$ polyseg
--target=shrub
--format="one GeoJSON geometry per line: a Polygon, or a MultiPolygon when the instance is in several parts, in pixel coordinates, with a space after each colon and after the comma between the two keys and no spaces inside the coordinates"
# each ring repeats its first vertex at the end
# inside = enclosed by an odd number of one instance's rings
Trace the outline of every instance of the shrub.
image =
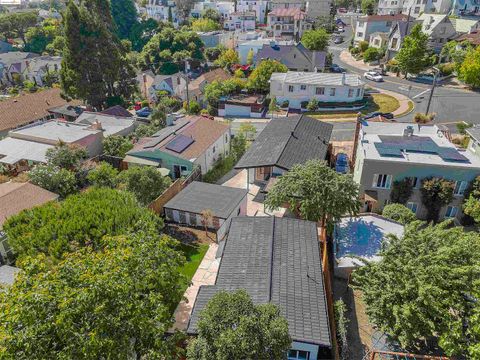
{"type": "Polygon", "coordinates": [[[87,176],[87,179],[93,186],[115,188],[117,183],[118,171],[109,164],[105,162],[100,162],[95,169],[91,170],[87,176]]]}
{"type": "Polygon", "coordinates": [[[62,198],[66,198],[67,196],[76,192],[77,190],[77,180],[74,173],[66,169],[60,168],[50,164],[48,165],[36,165],[28,174],[32,183],[45,189],[57,194],[62,198]]]}
{"type": "Polygon", "coordinates": [[[0,174],[0,184],[8,182],[10,180],[8,176],[6,175],[0,174]]]}
{"type": "Polygon", "coordinates": [[[434,113],[428,114],[428,115],[421,113],[416,113],[414,116],[414,121],[418,124],[425,124],[430,122],[434,119],[435,115],[434,113]]]}
{"type": "Polygon", "coordinates": [[[241,69],[237,69],[234,73],[235,78],[245,78],[245,74],[241,69]]]}
{"type": "Polygon", "coordinates": [[[103,151],[105,155],[117,157],[124,157],[129,150],[133,148],[133,144],[128,138],[118,135],[112,135],[107,137],[103,141],[103,151]]]}
{"type": "Polygon", "coordinates": [[[412,185],[411,179],[407,177],[401,180],[395,181],[393,183],[392,189],[390,195],[390,200],[392,203],[405,204],[411,196],[413,190],[412,185]]]}
{"type": "Polygon", "coordinates": [[[302,109],[306,109],[309,103],[309,101],[302,101],[301,103],[301,107],[302,109]]]}
{"type": "Polygon", "coordinates": [[[288,108],[289,106],[289,102],[288,100],[284,100],[281,105],[282,108],[288,108]]]}
{"type": "Polygon", "coordinates": [[[440,64],[438,67],[443,76],[447,76],[452,74],[455,70],[455,63],[446,63],[444,64],[440,64]]]}
{"type": "Polygon", "coordinates": [[[306,108],[310,111],[316,111],[318,109],[319,105],[319,103],[317,99],[316,98],[312,98],[308,103],[306,108]]]}
{"type": "Polygon", "coordinates": [[[370,62],[378,60],[380,57],[380,53],[377,48],[371,47],[367,49],[366,49],[363,55],[364,61],[365,62],[370,62]]]}
{"type": "Polygon", "coordinates": [[[199,114],[201,109],[201,107],[199,103],[193,100],[190,100],[188,107],[187,109],[187,103],[185,100],[184,104],[184,108],[188,113],[189,114],[199,114]]]}
{"type": "Polygon", "coordinates": [[[427,220],[437,222],[438,221],[439,213],[440,209],[451,202],[453,198],[454,182],[445,179],[439,178],[427,178],[423,180],[421,190],[422,203],[423,203],[427,210],[427,220]]]}
{"type": "Polygon", "coordinates": [[[391,203],[393,204],[386,205],[383,210],[382,215],[387,218],[405,225],[417,219],[415,214],[409,209],[403,205],[398,203],[391,203]]]}
{"type": "Polygon", "coordinates": [[[367,41],[360,41],[358,45],[358,47],[360,50],[360,52],[364,53],[369,47],[369,42],[367,41]]]}
{"type": "Polygon", "coordinates": [[[54,147],[47,150],[45,156],[48,164],[65,169],[70,170],[74,170],[78,168],[83,160],[84,160],[88,157],[88,153],[84,147],[74,144],[68,144],[64,142],[60,141],[54,147]]]}

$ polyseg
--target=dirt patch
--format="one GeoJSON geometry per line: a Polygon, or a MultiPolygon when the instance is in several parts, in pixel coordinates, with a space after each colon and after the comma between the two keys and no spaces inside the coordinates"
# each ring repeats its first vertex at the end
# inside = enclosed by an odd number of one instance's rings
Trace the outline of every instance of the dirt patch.
{"type": "Polygon", "coordinates": [[[177,224],[165,224],[165,233],[171,236],[181,242],[185,244],[193,245],[204,244],[210,244],[216,242],[216,237],[215,233],[209,231],[206,233],[204,229],[193,228],[179,225],[177,224]]]}

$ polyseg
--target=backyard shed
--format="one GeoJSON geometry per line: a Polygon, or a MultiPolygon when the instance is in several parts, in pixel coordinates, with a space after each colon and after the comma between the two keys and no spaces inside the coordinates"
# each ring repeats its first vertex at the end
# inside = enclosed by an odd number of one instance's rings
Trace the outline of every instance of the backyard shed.
{"type": "Polygon", "coordinates": [[[247,191],[243,189],[224,186],[194,181],[164,205],[164,210],[165,216],[168,221],[191,226],[204,226],[203,221],[202,212],[206,210],[210,210],[212,214],[212,218],[206,226],[210,229],[215,230],[218,241],[222,240],[226,233],[230,225],[231,218],[237,216],[242,216],[246,214],[247,202],[247,191]]]}

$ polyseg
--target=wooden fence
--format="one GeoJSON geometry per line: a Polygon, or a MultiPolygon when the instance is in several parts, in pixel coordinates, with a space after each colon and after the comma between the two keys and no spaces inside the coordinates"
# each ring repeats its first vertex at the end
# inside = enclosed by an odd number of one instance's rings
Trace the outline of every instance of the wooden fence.
{"type": "Polygon", "coordinates": [[[386,351],[372,350],[363,358],[366,360],[412,360],[419,359],[426,360],[449,360],[449,357],[441,356],[437,356],[421,355],[409,353],[394,352],[386,351]]]}

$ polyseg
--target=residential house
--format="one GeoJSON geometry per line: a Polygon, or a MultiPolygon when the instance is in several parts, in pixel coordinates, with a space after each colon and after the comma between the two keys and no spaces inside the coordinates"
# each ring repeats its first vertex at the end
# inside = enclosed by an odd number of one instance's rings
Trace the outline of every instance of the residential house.
{"type": "Polygon", "coordinates": [[[306,10],[307,17],[311,19],[315,19],[321,16],[329,16],[330,14],[332,1],[330,0],[307,0],[306,3],[306,10]]]}
{"type": "Polygon", "coordinates": [[[218,11],[220,15],[223,19],[227,19],[231,13],[235,12],[235,3],[228,1],[200,1],[194,3],[194,7],[191,11],[191,16],[194,18],[200,18],[205,11],[209,9],[214,9],[218,11]]]}
{"type": "Polygon", "coordinates": [[[64,119],[65,121],[72,122],[76,120],[82,113],[85,109],[84,107],[76,105],[65,104],[57,107],[51,108],[48,109],[48,112],[53,115],[53,118],[60,119],[64,119]]]}
{"type": "MultiPolygon", "coordinates": [[[[203,93],[206,86],[214,81],[222,82],[226,80],[231,78],[231,75],[225,70],[221,68],[218,68],[204,73],[197,78],[193,80],[189,83],[189,98],[198,102],[203,103],[203,93]]],[[[182,94],[182,98],[186,101],[186,94],[184,91],[182,94]]]]}
{"type": "Polygon", "coordinates": [[[158,91],[165,91],[169,94],[179,96],[185,91],[186,83],[185,78],[185,74],[178,73],[171,75],[156,75],[153,80],[153,81],[148,89],[148,94],[150,99],[156,102],[158,97],[157,94],[158,91]]]}
{"type": "Polygon", "coordinates": [[[30,60],[40,55],[34,53],[28,52],[21,52],[15,51],[13,52],[0,53],[0,84],[5,85],[9,85],[18,83],[22,82],[21,76],[27,65],[30,60]]]}
{"type": "Polygon", "coordinates": [[[216,47],[220,45],[229,48],[234,48],[234,33],[227,31],[211,31],[209,32],[197,32],[200,38],[203,42],[206,48],[216,47]]]}
{"type": "MultiPolygon", "coordinates": [[[[14,215],[16,215],[23,210],[32,208],[57,199],[58,195],[30,183],[10,182],[0,184],[0,265],[12,262],[13,260],[13,251],[7,242],[6,235],[2,232],[2,228],[7,219],[14,215]]],[[[5,270],[2,265],[1,269],[5,270]]]]}
{"type": "Polygon", "coordinates": [[[272,46],[279,45],[277,46],[286,45],[292,45],[295,43],[293,40],[281,41],[276,40],[272,38],[264,38],[260,37],[260,38],[242,41],[238,41],[237,46],[237,51],[239,55],[240,60],[240,64],[245,65],[247,64],[248,56],[249,52],[252,51],[254,56],[254,61],[255,63],[256,56],[259,50],[263,48],[264,45],[268,45],[272,46]]]}
{"type": "Polygon", "coordinates": [[[256,16],[256,22],[259,24],[266,24],[266,15],[270,0],[239,0],[237,3],[237,11],[245,12],[246,11],[250,12],[254,12],[256,16]]]}
{"type": "Polygon", "coordinates": [[[156,75],[150,70],[146,70],[148,71],[137,73],[136,77],[136,81],[140,90],[140,91],[144,98],[150,98],[150,93],[149,91],[152,87],[156,75]]]}
{"type": "Polygon", "coordinates": [[[280,9],[287,9],[296,8],[301,10],[304,11],[306,10],[306,1],[304,0],[271,0],[269,5],[269,9],[271,10],[280,9]]]}
{"type": "Polygon", "coordinates": [[[256,22],[256,17],[255,12],[245,11],[237,11],[229,14],[228,18],[225,18],[223,25],[224,29],[232,31],[236,30],[247,31],[251,31],[255,30],[256,22]]]}
{"type": "Polygon", "coordinates": [[[364,95],[364,88],[365,84],[361,79],[359,75],[351,73],[324,73],[292,72],[284,73],[273,73],[270,79],[270,97],[275,97],[280,105],[288,101],[288,108],[293,109],[306,109],[306,104],[312,99],[317,99],[320,103],[320,107],[325,106],[329,107],[328,103],[354,103],[363,99],[364,95]]]}
{"type": "Polygon", "coordinates": [[[388,42],[388,34],[386,33],[380,32],[376,32],[370,35],[369,43],[369,47],[377,48],[380,49],[387,46],[388,42]]]}
{"type": "Polygon", "coordinates": [[[168,22],[171,15],[171,22],[173,23],[174,27],[178,27],[180,19],[178,18],[176,5],[174,0],[148,0],[146,7],[146,13],[148,18],[151,18],[157,21],[161,21],[168,22]]]}
{"type": "Polygon", "coordinates": [[[392,27],[396,22],[403,21],[407,21],[408,17],[407,15],[399,14],[395,14],[393,15],[375,15],[359,17],[356,22],[354,39],[354,43],[357,44],[362,41],[369,41],[370,37],[373,33],[389,33],[392,27]]]}
{"type": "Polygon", "coordinates": [[[463,16],[480,16],[480,3],[476,0],[456,0],[458,1],[454,1],[453,11],[454,15],[463,16]]]}
{"type": "Polygon", "coordinates": [[[274,43],[270,44],[264,44],[261,49],[259,49],[255,57],[255,63],[258,65],[263,60],[267,59],[276,60],[285,65],[290,71],[306,71],[311,72],[324,71],[326,63],[327,52],[321,51],[311,51],[304,47],[302,43],[285,45],[274,43]]]}
{"type": "Polygon", "coordinates": [[[265,96],[252,94],[240,94],[238,95],[228,96],[220,99],[218,107],[218,115],[225,117],[261,118],[265,116],[267,109],[265,96]]]}
{"type": "Polygon", "coordinates": [[[480,18],[474,19],[468,19],[451,17],[450,20],[457,34],[468,34],[480,30],[480,18]]]}
{"type": "Polygon", "coordinates": [[[25,61],[25,66],[21,74],[21,80],[26,81],[30,81],[36,84],[37,86],[42,87],[45,85],[45,77],[49,75],[56,75],[57,77],[61,66],[62,56],[47,56],[41,56],[35,57],[29,60],[25,61]]]}
{"type": "Polygon", "coordinates": [[[433,177],[439,177],[455,182],[454,197],[451,203],[441,209],[439,218],[461,218],[463,196],[469,184],[476,176],[480,175],[480,159],[471,148],[466,150],[459,149],[449,141],[449,134],[440,127],[435,125],[425,125],[419,126],[411,124],[370,122],[357,125],[358,140],[354,145],[354,180],[359,184],[360,196],[364,204],[363,211],[381,211],[385,205],[390,202],[390,194],[395,181],[409,178],[412,185],[413,191],[406,205],[421,219],[426,218],[426,208],[422,203],[421,194],[422,180],[433,177]]]}
{"type": "Polygon", "coordinates": [[[120,105],[114,105],[100,112],[102,114],[115,116],[120,117],[133,117],[132,113],[131,113],[120,105]]]}
{"type": "Polygon", "coordinates": [[[235,168],[240,169],[247,169],[247,184],[257,182],[264,183],[268,181],[274,182],[277,177],[288,171],[296,164],[302,164],[309,160],[316,159],[326,159],[329,147],[329,143],[333,127],[332,125],[304,115],[299,115],[288,117],[275,119],[269,122],[262,132],[261,132],[236,165],[235,168]]]}
{"type": "Polygon", "coordinates": [[[456,32],[454,27],[448,15],[444,14],[423,14],[417,18],[422,22],[422,31],[429,36],[429,45],[435,52],[439,53],[445,43],[456,37],[456,32]]]}
{"type": "Polygon", "coordinates": [[[464,41],[468,41],[471,45],[475,46],[479,46],[480,44],[480,30],[476,31],[475,31],[469,34],[463,34],[456,38],[454,40],[460,43],[464,41]]]}
{"type": "Polygon", "coordinates": [[[334,253],[336,261],[334,263],[334,275],[348,280],[354,269],[365,265],[366,262],[378,262],[382,257],[378,255],[384,247],[389,234],[402,238],[404,231],[404,226],[401,224],[374,213],[369,214],[364,214],[354,217],[344,217],[334,225],[333,237],[334,253]]]}
{"type": "Polygon", "coordinates": [[[333,357],[329,318],[327,310],[327,302],[322,270],[322,261],[320,257],[319,235],[316,223],[297,219],[272,217],[237,217],[232,219],[229,232],[224,244],[219,268],[214,285],[201,285],[193,307],[186,334],[194,335],[198,333],[198,322],[200,314],[210,299],[220,291],[233,291],[244,289],[251,297],[255,304],[273,303],[279,307],[280,313],[288,321],[288,329],[292,342],[291,347],[284,359],[329,359],[333,357]]]}
{"type": "Polygon", "coordinates": [[[93,157],[102,154],[103,131],[97,129],[95,125],[87,125],[71,123],[64,121],[54,120],[50,120],[45,122],[38,122],[10,131],[6,137],[0,141],[0,164],[5,167],[10,171],[16,173],[27,170],[36,163],[46,163],[46,151],[52,148],[60,141],[81,146],[87,149],[89,157],[93,157]]]}
{"type": "Polygon", "coordinates": [[[76,106],[81,103],[76,100],[68,102],[61,97],[61,89],[53,88],[31,93],[23,93],[17,96],[0,101],[0,137],[5,136],[9,130],[32,123],[53,118],[54,114],[50,113],[50,108],[66,105],[76,106]]]}
{"type": "Polygon", "coordinates": [[[133,117],[124,117],[112,115],[105,114],[100,112],[96,112],[84,111],[75,121],[75,123],[93,126],[102,131],[103,131],[103,138],[114,135],[125,136],[131,134],[135,130],[137,123],[133,117]]]}
{"type": "Polygon", "coordinates": [[[173,180],[188,175],[198,165],[203,175],[212,168],[217,160],[228,155],[230,146],[230,129],[228,125],[200,116],[188,116],[176,120],[173,124],[162,129],[151,137],[140,139],[128,153],[124,161],[134,164],[147,162],[149,165],[168,169],[173,180]]]}
{"type": "Polygon", "coordinates": [[[377,10],[377,14],[380,15],[390,15],[401,14],[403,9],[403,0],[380,0],[378,1],[377,10]]]}
{"type": "Polygon", "coordinates": [[[410,32],[413,27],[415,23],[411,21],[399,21],[394,24],[388,36],[388,41],[386,55],[387,60],[393,59],[400,49],[404,39],[410,32]]]}
{"type": "Polygon", "coordinates": [[[309,20],[307,20],[306,13],[298,8],[276,8],[267,14],[267,30],[276,38],[299,41],[305,31],[313,29],[313,23],[309,20]]]}
{"type": "Polygon", "coordinates": [[[409,14],[415,18],[419,17],[421,14],[425,13],[448,14],[452,7],[452,0],[404,0],[402,12],[405,14],[409,14]]]}
{"type": "Polygon", "coordinates": [[[217,237],[217,242],[223,240],[229,229],[232,218],[246,215],[247,207],[247,190],[195,181],[190,184],[164,205],[164,211],[166,220],[195,227],[206,227],[214,231],[217,237]],[[202,212],[208,209],[212,215],[212,219],[203,219],[202,212]]]}

